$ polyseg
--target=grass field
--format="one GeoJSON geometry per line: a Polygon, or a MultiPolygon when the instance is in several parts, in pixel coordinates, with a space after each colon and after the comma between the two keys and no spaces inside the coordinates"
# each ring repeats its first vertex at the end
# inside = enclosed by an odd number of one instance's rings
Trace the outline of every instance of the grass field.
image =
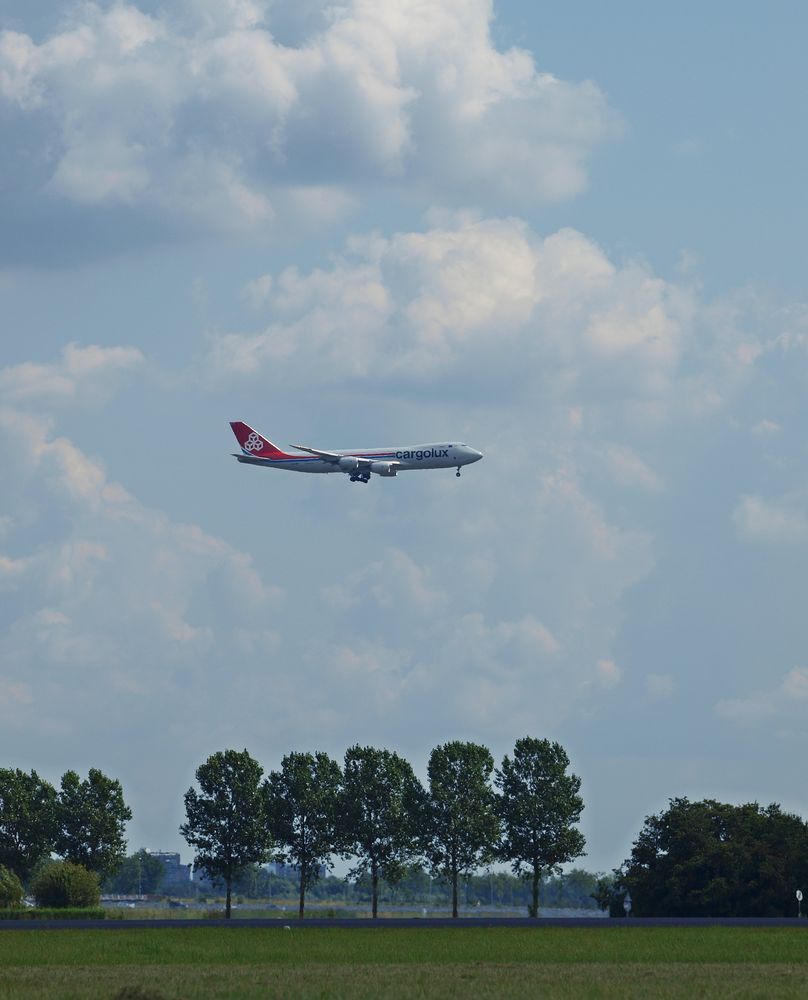
{"type": "Polygon", "coordinates": [[[377,998],[544,998],[548,1000],[579,1000],[607,998],[780,998],[803,997],[808,989],[808,931],[752,928],[472,929],[356,929],[280,928],[214,928],[95,931],[11,931],[0,934],[0,1000],[55,998],[62,1000],[248,998],[366,1000],[377,998]]]}

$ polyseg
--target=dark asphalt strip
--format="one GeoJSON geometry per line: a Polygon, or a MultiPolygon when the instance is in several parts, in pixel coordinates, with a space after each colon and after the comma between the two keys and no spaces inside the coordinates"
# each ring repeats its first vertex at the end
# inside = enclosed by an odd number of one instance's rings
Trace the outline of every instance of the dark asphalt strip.
{"type": "Polygon", "coordinates": [[[375,920],[368,918],[329,919],[313,918],[284,920],[235,918],[230,920],[220,919],[157,919],[65,920],[0,920],[0,930],[94,930],[175,929],[209,927],[236,929],[249,928],[262,928],[278,930],[303,928],[380,929],[426,929],[449,928],[464,930],[472,928],[532,928],[538,930],[550,927],[567,929],[592,928],[606,931],[633,928],[664,927],[775,927],[808,928],[808,921],[794,918],[641,918],[619,919],[591,918],[476,918],[383,918],[375,920]]]}

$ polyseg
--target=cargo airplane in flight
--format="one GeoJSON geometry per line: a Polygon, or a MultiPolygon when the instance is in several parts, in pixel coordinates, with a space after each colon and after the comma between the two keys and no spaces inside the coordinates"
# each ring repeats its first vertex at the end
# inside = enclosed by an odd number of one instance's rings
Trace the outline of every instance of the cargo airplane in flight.
{"type": "Polygon", "coordinates": [[[309,473],[326,473],[341,472],[348,475],[351,482],[368,483],[372,473],[384,477],[392,477],[403,471],[422,469],[456,468],[458,478],[461,467],[482,459],[482,453],[462,443],[451,442],[387,448],[326,451],[298,445],[291,446],[304,454],[284,452],[243,422],[237,421],[230,424],[242,452],[234,455],[239,462],[270,468],[309,473]]]}

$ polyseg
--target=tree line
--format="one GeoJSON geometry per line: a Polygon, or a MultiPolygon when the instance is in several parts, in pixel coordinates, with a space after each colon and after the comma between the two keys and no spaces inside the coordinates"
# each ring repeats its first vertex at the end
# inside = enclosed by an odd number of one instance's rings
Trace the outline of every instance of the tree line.
{"type": "MultiPolygon", "coordinates": [[[[180,829],[195,852],[195,867],[226,887],[228,915],[233,885],[243,894],[250,880],[275,879],[259,867],[272,858],[298,866],[299,913],[322,868],[336,856],[353,859],[349,878],[376,915],[380,893],[402,892],[414,900],[440,882],[449,888],[454,916],[458,911],[459,887],[485,900],[485,885],[473,873],[491,862],[508,862],[527,890],[529,913],[537,915],[540,884],[547,892],[550,874],[582,853],[585,841],[576,826],[583,808],[578,777],[570,773],[567,755],[559,744],[525,737],[495,770],[490,752],[480,744],[454,742],[435,748],[430,756],[427,784],[421,785],[408,762],[392,751],[360,746],[349,748],[341,765],[322,753],[290,753],[267,775],[246,750],[214,753],[196,772],[198,786],[185,794],[186,820],[180,829]]],[[[796,912],[795,891],[808,889],[808,823],[777,805],[739,804],[673,798],[666,809],[646,819],[627,861],[591,886],[589,873],[580,873],[579,890],[587,883],[595,901],[614,916],[623,916],[628,899],[636,916],[781,916],[796,912]]],[[[164,867],[144,850],[126,859],[125,824],[132,817],[119,782],[92,768],[85,780],[71,769],[56,788],[34,772],[0,768],[0,906],[12,904],[35,886],[68,902],[97,895],[99,882],[119,878],[154,892],[164,867]]],[[[334,895],[337,879],[326,879],[317,896],[334,895]]],[[[500,875],[493,874],[487,882],[491,900],[500,875]]]]}
{"type": "MultiPolygon", "coordinates": [[[[509,861],[515,875],[528,875],[531,881],[530,914],[537,916],[540,880],[583,853],[585,839],[576,828],[583,808],[578,776],[568,773],[569,759],[560,744],[528,737],[518,741],[496,770],[491,752],[480,744],[456,741],[435,748],[429,757],[427,786],[420,783],[408,761],[392,750],[355,746],[347,750],[342,765],[324,753],[290,753],[268,775],[247,751],[226,750],[212,754],[195,772],[199,789],[190,788],[185,795],[186,820],[179,829],[195,853],[194,868],[226,886],[225,916],[230,917],[233,883],[251,867],[274,859],[295,865],[299,873],[299,914],[304,914],[306,894],[335,856],[353,859],[348,879],[369,882],[373,917],[378,915],[379,886],[395,887],[420,862],[451,887],[453,917],[458,915],[458,886],[478,869],[495,861],[509,861]]],[[[88,884],[81,871],[90,871],[97,884],[125,866],[137,865],[139,881],[155,878],[155,861],[145,851],[126,860],[125,824],[132,816],[119,782],[92,768],[84,781],[74,770],[64,773],[58,790],[32,770],[0,769],[0,882],[12,880],[15,887],[2,898],[15,899],[57,855],[64,869],[51,872],[50,883],[81,885],[83,897],[88,884]]]]}
{"type": "MultiPolygon", "coordinates": [[[[219,896],[218,885],[202,878],[180,882],[168,879],[164,862],[143,849],[128,855],[117,872],[105,880],[101,891],[122,895],[141,894],[194,899],[199,904],[209,904],[219,896]]],[[[499,868],[490,867],[461,880],[458,891],[464,907],[491,907],[527,910],[532,895],[530,883],[499,868]]],[[[451,904],[451,888],[444,880],[433,878],[424,865],[417,862],[407,866],[404,876],[393,887],[380,879],[378,890],[379,909],[393,907],[444,909],[451,904]]],[[[299,895],[299,880],[295,871],[277,873],[270,865],[250,865],[234,880],[232,889],[234,906],[252,902],[274,905],[299,895]]],[[[540,888],[540,908],[594,909],[601,874],[573,867],[559,875],[543,876],[540,888]]],[[[352,880],[326,872],[307,890],[306,903],[331,904],[348,913],[353,909],[368,908],[371,902],[371,884],[368,875],[352,880]]]]}
{"type": "Polygon", "coordinates": [[[211,755],[195,772],[199,788],[190,788],[185,795],[186,820],[179,830],[195,852],[195,867],[225,886],[225,916],[230,917],[233,883],[248,866],[274,859],[291,863],[299,870],[299,916],[304,915],[306,894],[335,856],[353,860],[348,879],[369,879],[372,916],[377,917],[380,883],[395,887],[415,861],[423,861],[431,875],[446,880],[451,887],[453,917],[457,917],[459,882],[492,861],[509,862],[515,875],[527,876],[531,885],[530,915],[538,916],[540,879],[583,853],[585,841],[577,826],[583,807],[578,776],[568,773],[569,759],[561,744],[528,737],[517,741],[512,756],[506,755],[498,769],[489,750],[478,743],[455,741],[436,747],[429,756],[426,787],[419,781],[408,761],[391,750],[357,746],[347,749],[342,765],[323,752],[292,752],[283,758],[279,769],[266,774],[248,751],[224,750],[211,755]]]}

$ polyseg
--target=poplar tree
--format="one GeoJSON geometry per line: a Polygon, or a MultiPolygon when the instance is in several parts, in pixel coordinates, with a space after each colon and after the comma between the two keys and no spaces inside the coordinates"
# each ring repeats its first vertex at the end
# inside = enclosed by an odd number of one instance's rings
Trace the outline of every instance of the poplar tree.
{"type": "Polygon", "coordinates": [[[378,916],[378,891],[380,878],[393,886],[404,876],[407,865],[416,854],[419,820],[423,813],[425,793],[410,764],[395,752],[357,745],[347,750],[344,763],[344,781],[340,812],[343,850],[358,860],[347,876],[353,880],[369,874],[371,883],[372,917],[378,916]]]}
{"type": "Polygon", "coordinates": [[[180,827],[180,833],[196,851],[194,864],[212,880],[221,879],[226,885],[225,918],[231,918],[232,881],[249,864],[267,861],[271,841],[267,829],[264,799],[260,784],[264,769],[245,751],[226,750],[215,753],[196,769],[196,779],[202,791],[189,788],[184,797],[187,820],[180,827]]]}
{"type": "Polygon", "coordinates": [[[300,875],[299,898],[299,918],[304,916],[305,892],[319,877],[320,865],[327,864],[335,848],[338,797],[341,783],[341,773],[338,763],[323,752],[310,753],[290,753],[282,759],[280,771],[270,771],[263,788],[268,827],[273,839],[282,848],[275,855],[279,860],[288,861],[297,867],[300,875]]]}
{"type": "Polygon", "coordinates": [[[540,883],[542,876],[560,872],[561,865],[580,856],[584,852],[585,838],[575,827],[585,804],[579,794],[581,779],[567,772],[569,758],[561,745],[547,740],[526,737],[516,742],[512,759],[506,755],[495,777],[495,785],[501,792],[497,805],[502,825],[502,839],[497,853],[500,859],[511,863],[513,873],[531,879],[532,901],[528,908],[531,917],[538,917],[540,883]]]}
{"type": "Polygon", "coordinates": [[[421,833],[422,848],[434,875],[446,878],[452,886],[452,917],[458,917],[458,881],[493,859],[498,842],[499,824],[495,811],[495,799],[490,779],[494,764],[490,751],[486,747],[470,742],[454,741],[433,749],[428,764],[429,790],[421,833]]]}

